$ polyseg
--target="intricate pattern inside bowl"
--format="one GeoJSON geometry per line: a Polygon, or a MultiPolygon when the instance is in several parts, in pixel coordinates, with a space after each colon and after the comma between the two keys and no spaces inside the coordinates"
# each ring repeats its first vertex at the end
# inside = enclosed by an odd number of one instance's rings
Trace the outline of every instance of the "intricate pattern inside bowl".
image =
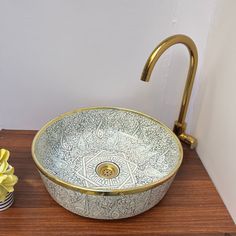
{"type": "Polygon", "coordinates": [[[76,189],[85,189],[95,192],[114,192],[121,193],[126,191],[138,189],[148,189],[161,183],[173,176],[176,172],[182,161],[182,148],[177,138],[165,125],[154,119],[138,112],[116,108],[90,108],[71,112],[55,119],[42,128],[35,138],[32,150],[35,162],[40,170],[50,178],[76,189]]]}

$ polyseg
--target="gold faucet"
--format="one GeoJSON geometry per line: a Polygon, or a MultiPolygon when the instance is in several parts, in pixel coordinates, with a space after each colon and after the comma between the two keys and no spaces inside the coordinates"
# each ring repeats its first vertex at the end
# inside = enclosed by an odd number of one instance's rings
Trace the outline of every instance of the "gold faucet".
{"type": "Polygon", "coordinates": [[[184,44],[188,49],[190,56],[190,64],[186,82],[184,91],[182,99],[181,107],[178,119],[175,123],[173,130],[180,140],[189,145],[192,150],[197,146],[197,139],[192,136],[185,133],[186,129],[186,124],[185,120],[187,111],[192,90],[194,80],[196,72],[198,61],[198,55],[196,46],[192,39],[185,35],[175,35],[170,37],[169,37],[164,40],[156,47],[147,60],[142,73],[141,80],[148,82],[150,78],[152,71],[156,63],[160,57],[167,49],[173,45],[178,44],[184,44]]]}

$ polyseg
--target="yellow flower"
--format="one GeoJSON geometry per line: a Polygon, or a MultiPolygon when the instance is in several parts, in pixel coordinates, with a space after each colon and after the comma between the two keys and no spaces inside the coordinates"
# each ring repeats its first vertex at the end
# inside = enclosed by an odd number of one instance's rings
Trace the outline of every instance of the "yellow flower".
{"type": "Polygon", "coordinates": [[[0,201],[4,201],[6,197],[9,192],[13,192],[14,190],[13,186],[17,183],[18,179],[17,176],[14,175],[14,168],[8,164],[7,160],[8,160],[10,155],[9,151],[8,151],[4,149],[0,149],[0,201]]]}
{"type": "Polygon", "coordinates": [[[8,168],[9,165],[7,161],[8,161],[10,154],[10,152],[9,151],[4,149],[0,149],[0,173],[4,173],[8,168]]]}

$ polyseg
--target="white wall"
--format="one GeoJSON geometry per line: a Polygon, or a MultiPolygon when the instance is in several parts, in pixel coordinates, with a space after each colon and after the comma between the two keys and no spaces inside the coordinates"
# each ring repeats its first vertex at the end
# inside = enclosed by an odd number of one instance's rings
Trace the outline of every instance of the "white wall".
{"type": "MultiPolygon", "coordinates": [[[[22,0],[1,0],[0,5],[0,78],[1,82],[0,103],[0,128],[21,129],[38,129],[48,120],[62,113],[76,108],[101,105],[127,107],[143,111],[152,115],[167,123],[171,127],[177,117],[189,61],[187,50],[182,46],[177,46],[166,53],[162,58],[154,72],[151,82],[147,84],[139,80],[143,66],[149,54],[160,41],[169,36],[176,33],[184,33],[192,37],[198,46],[199,54],[200,71],[211,18],[216,0],[181,0],[177,1],[169,0],[121,0],[117,1],[103,0],[59,0],[42,0],[38,1],[22,0]]],[[[197,77],[193,99],[199,85],[198,75],[197,77]]],[[[193,107],[190,106],[190,121],[193,107]]]]}
{"type": "Polygon", "coordinates": [[[236,27],[235,29],[236,16],[235,12],[236,6],[236,1],[232,0],[224,1],[222,0],[218,2],[212,26],[209,35],[204,65],[202,73],[204,82],[201,86],[197,101],[198,105],[197,113],[200,115],[197,118],[197,125],[195,133],[199,140],[198,152],[200,157],[225,203],[236,224],[236,152],[235,154],[236,140],[235,136],[236,130],[236,43],[236,27]]]}

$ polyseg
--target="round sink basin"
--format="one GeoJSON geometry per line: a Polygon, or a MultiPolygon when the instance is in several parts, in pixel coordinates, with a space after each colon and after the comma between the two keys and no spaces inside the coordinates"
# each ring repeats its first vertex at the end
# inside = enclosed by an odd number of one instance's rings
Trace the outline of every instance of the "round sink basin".
{"type": "Polygon", "coordinates": [[[150,116],[135,111],[119,108],[100,107],[96,108],[85,108],[66,113],[54,119],[45,125],[35,136],[32,146],[32,155],[46,188],[54,200],[66,209],[82,216],[100,219],[117,219],[129,217],[139,214],[149,209],[158,203],[166,193],[182,161],[183,155],[182,147],[178,139],[172,131],[163,124],[150,116]]]}

